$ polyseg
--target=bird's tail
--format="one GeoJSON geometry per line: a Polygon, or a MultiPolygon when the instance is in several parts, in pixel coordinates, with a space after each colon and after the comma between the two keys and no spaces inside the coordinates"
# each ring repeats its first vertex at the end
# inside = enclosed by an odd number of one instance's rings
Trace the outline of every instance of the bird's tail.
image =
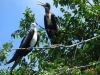
{"type": "Polygon", "coordinates": [[[22,58],[22,56],[19,56],[17,59],[17,61],[16,59],[11,69],[11,74],[12,72],[12,71],[18,64],[22,58]]]}
{"type": "Polygon", "coordinates": [[[11,60],[10,60],[5,64],[8,64],[14,61],[12,58],[11,60]]]}
{"type": "Polygon", "coordinates": [[[15,53],[14,56],[5,64],[8,64],[14,61],[16,61],[17,58],[18,60],[18,55],[17,54],[19,53],[15,53]]]}

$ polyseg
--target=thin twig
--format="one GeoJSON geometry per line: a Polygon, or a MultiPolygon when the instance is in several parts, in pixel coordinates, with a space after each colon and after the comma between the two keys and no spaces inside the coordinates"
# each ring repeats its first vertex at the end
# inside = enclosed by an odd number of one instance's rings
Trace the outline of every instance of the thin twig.
{"type": "Polygon", "coordinates": [[[78,66],[71,68],[67,69],[67,71],[73,70],[76,69],[85,68],[93,65],[84,65],[86,66],[82,66],[76,67],[78,66]]]}
{"type": "Polygon", "coordinates": [[[75,50],[73,60],[75,60],[75,58],[77,50],[78,45],[77,45],[75,50]]]}
{"type": "Polygon", "coordinates": [[[93,5],[87,0],[86,1],[93,7],[93,5]]]}
{"type": "Polygon", "coordinates": [[[98,62],[94,64],[84,65],[86,66],[80,66],[78,67],[76,66],[72,68],[68,68],[67,71],[73,70],[76,69],[84,68],[92,66],[99,64],[100,64],[100,61],[96,61],[98,62]]]}

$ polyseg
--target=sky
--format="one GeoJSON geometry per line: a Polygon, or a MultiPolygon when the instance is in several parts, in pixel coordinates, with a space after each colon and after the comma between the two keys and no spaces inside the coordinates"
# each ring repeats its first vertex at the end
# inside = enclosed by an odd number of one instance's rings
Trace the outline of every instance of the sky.
{"type": "MultiPolygon", "coordinates": [[[[38,4],[37,0],[0,0],[0,33],[1,31],[0,36],[0,46],[5,43],[11,40],[11,32],[12,34],[15,30],[19,29],[19,26],[21,18],[24,18],[23,14],[22,14],[25,10],[27,6],[33,11],[33,14],[35,14],[35,18],[37,23],[43,27],[44,27],[44,18],[43,20],[45,12],[43,7],[39,5],[36,4],[38,4]]],[[[60,5],[57,9],[54,5],[53,7],[53,0],[41,0],[41,1],[50,3],[51,7],[51,12],[53,12],[56,16],[60,15],[58,16],[62,16],[61,12],[60,11],[60,5]]],[[[17,39],[12,40],[14,41],[13,45],[14,43],[14,48],[18,48],[20,43],[22,39],[19,38],[17,39]]],[[[10,60],[14,52],[13,50],[9,55],[9,58],[10,60]]]]}

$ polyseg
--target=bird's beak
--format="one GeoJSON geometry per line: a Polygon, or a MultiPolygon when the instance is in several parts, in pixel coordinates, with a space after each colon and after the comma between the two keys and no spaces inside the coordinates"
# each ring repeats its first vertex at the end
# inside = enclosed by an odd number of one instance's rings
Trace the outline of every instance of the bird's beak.
{"type": "Polygon", "coordinates": [[[38,26],[38,23],[34,22],[36,23],[36,26],[38,26]]]}
{"type": "Polygon", "coordinates": [[[45,7],[46,3],[44,2],[39,1],[41,0],[36,1],[40,3],[37,5],[40,5],[44,7],[45,7]]]}

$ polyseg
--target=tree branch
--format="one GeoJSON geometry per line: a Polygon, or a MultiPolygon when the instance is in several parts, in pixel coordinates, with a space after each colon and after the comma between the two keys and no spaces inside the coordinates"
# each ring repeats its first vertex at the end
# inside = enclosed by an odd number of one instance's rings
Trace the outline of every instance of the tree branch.
{"type": "MultiPolygon", "coordinates": [[[[55,44],[48,47],[33,47],[33,49],[50,49],[62,47],[66,48],[70,48],[76,46],[80,44],[89,42],[90,41],[98,38],[99,36],[100,38],[100,35],[93,37],[89,39],[81,41],[81,42],[71,45],[67,46],[60,44],[55,44]]],[[[23,50],[27,49],[28,51],[28,48],[14,48],[11,50],[23,50]]]]}

